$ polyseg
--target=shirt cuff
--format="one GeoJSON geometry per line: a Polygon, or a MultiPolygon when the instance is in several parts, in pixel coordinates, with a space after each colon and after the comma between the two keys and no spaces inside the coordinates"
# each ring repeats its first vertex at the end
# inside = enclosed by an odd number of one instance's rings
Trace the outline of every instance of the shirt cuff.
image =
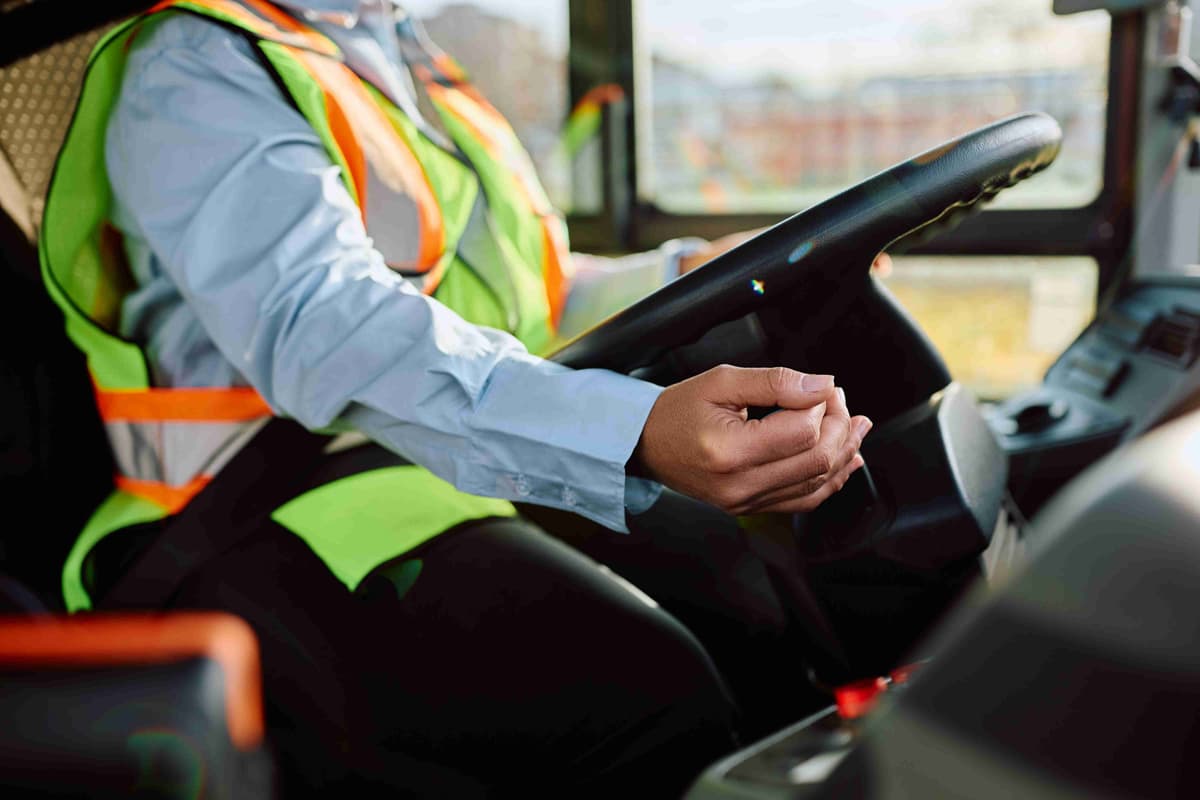
{"type": "Polygon", "coordinates": [[[625,508],[631,515],[639,515],[650,509],[663,493],[664,486],[656,482],[638,477],[627,476],[625,487],[625,508]]]}
{"type": "Polygon", "coordinates": [[[626,509],[636,514],[651,506],[662,490],[655,483],[627,476],[625,467],[639,441],[647,416],[663,389],[651,383],[599,369],[574,370],[527,356],[514,356],[492,374],[485,400],[475,413],[476,432],[472,456],[457,467],[459,487],[471,493],[516,500],[570,511],[618,532],[627,532],[626,509]]]}

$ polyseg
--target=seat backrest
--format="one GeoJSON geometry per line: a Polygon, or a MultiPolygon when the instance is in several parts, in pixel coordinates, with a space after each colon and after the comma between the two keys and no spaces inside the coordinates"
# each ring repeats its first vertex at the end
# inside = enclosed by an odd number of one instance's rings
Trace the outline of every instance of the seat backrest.
{"type": "Polygon", "coordinates": [[[41,216],[42,202],[55,157],[69,121],[87,53],[97,34],[89,34],[0,69],[0,497],[6,520],[0,527],[0,571],[16,575],[52,607],[61,606],[60,574],[63,561],[91,511],[111,488],[112,462],[103,428],[94,406],[84,360],[66,337],[61,314],[45,293],[39,276],[34,238],[41,216]]]}
{"type": "Polygon", "coordinates": [[[70,617],[0,617],[0,720],[0,782],[7,796],[137,797],[265,800],[272,796],[270,764],[264,746],[264,724],[257,640],[248,625],[234,616],[211,612],[177,612],[146,615],[78,615],[70,617]]]}
{"type": "Polygon", "coordinates": [[[0,69],[0,155],[8,162],[0,167],[0,202],[7,196],[6,211],[16,217],[30,239],[40,223],[45,196],[57,154],[70,124],[89,53],[104,31],[96,30],[64,41],[0,69]],[[11,187],[13,176],[24,191],[14,197],[11,187]],[[5,171],[15,174],[5,179],[5,171]]]}

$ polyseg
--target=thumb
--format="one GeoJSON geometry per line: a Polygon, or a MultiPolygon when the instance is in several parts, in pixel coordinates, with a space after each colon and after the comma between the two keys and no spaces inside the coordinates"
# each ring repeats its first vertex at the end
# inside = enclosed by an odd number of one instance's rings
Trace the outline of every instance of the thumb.
{"type": "Polygon", "coordinates": [[[751,406],[793,409],[805,409],[814,407],[830,399],[835,385],[833,375],[812,375],[781,367],[767,368],[742,368],[725,365],[713,369],[708,373],[712,378],[708,400],[715,403],[741,409],[751,406]]]}

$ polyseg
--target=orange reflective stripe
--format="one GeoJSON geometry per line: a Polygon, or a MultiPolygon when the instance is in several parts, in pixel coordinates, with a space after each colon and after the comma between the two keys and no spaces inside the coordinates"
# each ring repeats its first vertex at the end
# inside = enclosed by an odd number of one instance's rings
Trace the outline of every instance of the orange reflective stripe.
{"type": "MultiPolygon", "coordinates": [[[[261,38],[288,46],[310,49],[327,56],[336,57],[339,51],[330,39],[303,25],[269,4],[246,0],[261,14],[290,30],[281,30],[231,0],[165,0],[152,8],[148,14],[174,7],[191,5],[208,9],[236,19],[261,38]]],[[[342,104],[334,94],[322,83],[327,114],[333,136],[346,161],[359,206],[365,222],[367,171],[365,155],[342,104]]],[[[299,57],[305,50],[296,50],[292,53],[299,57]]]]}
{"type": "Polygon", "coordinates": [[[327,90],[323,90],[327,114],[331,132],[348,166],[351,181],[354,187],[362,219],[366,224],[367,192],[367,165],[366,158],[357,136],[342,106],[334,95],[327,90]]]}
{"type": "MultiPolygon", "coordinates": [[[[409,146],[355,73],[339,61],[314,56],[302,50],[293,54],[301,60],[326,93],[332,124],[335,105],[342,120],[338,122],[349,137],[360,143],[371,165],[375,167],[381,178],[394,177],[416,204],[420,231],[416,265],[390,265],[398,268],[426,272],[436,266],[445,251],[445,233],[441,212],[429,178],[409,146]]],[[[304,24],[262,0],[245,0],[254,8],[277,24],[293,31],[309,30],[304,24]]],[[[364,181],[359,201],[364,213],[367,207],[364,181]]]]}
{"type": "Polygon", "coordinates": [[[520,151],[516,135],[506,121],[484,101],[480,101],[458,88],[448,88],[432,82],[426,86],[430,96],[469,128],[491,156],[510,170],[521,194],[533,212],[539,215],[553,214],[553,209],[542,198],[542,193],[523,156],[519,160],[512,155],[520,151]]]}
{"type": "MultiPolygon", "coordinates": [[[[435,266],[445,250],[445,234],[442,217],[431,183],[423,168],[391,122],[354,73],[340,63],[298,52],[299,57],[308,65],[313,76],[341,106],[348,121],[356,125],[370,162],[383,177],[389,172],[400,181],[400,188],[411,197],[416,206],[419,225],[418,255],[415,265],[391,265],[424,273],[435,266]]],[[[366,208],[365,195],[361,205],[366,208]]]]}
{"type": "MultiPolygon", "coordinates": [[[[464,70],[449,54],[442,52],[433,55],[431,59],[433,66],[448,80],[454,84],[453,89],[465,95],[478,107],[479,111],[489,117],[498,130],[505,132],[516,140],[516,135],[508,121],[501,112],[492,105],[470,80],[464,70]]],[[[426,67],[418,67],[423,81],[444,88],[434,80],[432,75],[426,67]]]]}
{"type": "Polygon", "coordinates": [[[51,665],[133,665],[161,663],[199,657],[213,660],[222,667],[226,723],[232,743],[244,752],[260,745],[264,735],[258,642],[250,627],[238,617],[218,612],[173,612],[167,615],[91,614],[70,617],[0,618],[0,663],[26,665],[35,668],[51,665]]]}
{"type": "Polygon", "coordinates": [[[544,232],[543,247],[543,276],[550,313],[552,329],[557,330],[566,301],[569,288],[569,277],[567,273],[567,261],[570,256],[565,238],[562,234],[561,221],[555,216],[542,216],[540,220],[544,232]]]}
{"type": "Polygon", "coordinates": [[[434,267],[424,274],[420,290],[422,294],[431,296],[441,282],[450,263],[450,260],[441,260],[434,267]]]}
{"type": "MultiPolygon", "coordinates": [[[[445,250],[445,234],[441,213],[431,184],[423,168],[391,122],[357,77],[342,64],[298,51],[297,56],[308,66],[312,75],[324,88],[328,96],[334,97],[345,113],[345,118],[355,126],[370,164],[383,179],[390,175],[401,184],[397,189],[406,192],[416,205],[420,232],[416,264],[394,264],[390,266],[424,272],[435,266],[445,250]]],[[[365,196],[359,202],[366,208],[365,196]]]]}
{"type": "Polygon", "coordinates": [[[246,4],[250,6],[263,16],[282,29],[304,35],[320,35],[310,27],[278,8],[267,0],[243,0],[246,4]]]}
{"type": "Polygon", "coordinates": [[[466,82],[467,76],[459,64],[445,52],[433,54],[431,59],[434,66],[450,80],[456,82],[466,82]]]}
{"type": "Polygon", "coordinates": [[[542,198],[541,188],[535,188],[536,177],[530,174],[528,166],[508,157],[508,147],[519,147],[515,133],[504,119],[494,108],[474,92],[468,93],[459,88],[447,88],[435,82],[427,70],[422,70],[429,95],[469,128],[492,157],[509,167],[519,191],[531,210],[539,216],[543,232],[543,278],[550,310],[552,326],[556,328],[561,317],[569,287],[569,251],[560,226],[561,222],[542,198]]]}
{"type": "Polygon", "coordinates": [[[253,388],[196,388],[125,390],[109,390],[95,386],[95,397],[101,418],[107,422],[123,421],[138,422],[234,422],[249,421],[272,415],[273,411],[263,398],[253,388]]]}
{"type": "Polygon", "coordinates": [[[116,488],[122,491],[160,506],[170,514],[177,513],[212,480],[211,476],[205,475],[198,476],[182,486],[172,486],[162,482],[133,478],[118,474],[114,479],[116,488]]]}
{"type": "MultiPolygon", "coordinates": [[[[165,0],[148,9],[147,15],[174,7],[191,5],[208,9],[234,19],[262,38],[289,46],[306,48],[330,56],[339,56],[339,51],[336,45],[329,39],[315,30],[303,26],[286,31],[274,27],[263,19],[232,0],[165,0]]],[[[265,16],[273,18],[283,14],[268,4],[247,0],[248,4],[252,5],[265,16]]]]}

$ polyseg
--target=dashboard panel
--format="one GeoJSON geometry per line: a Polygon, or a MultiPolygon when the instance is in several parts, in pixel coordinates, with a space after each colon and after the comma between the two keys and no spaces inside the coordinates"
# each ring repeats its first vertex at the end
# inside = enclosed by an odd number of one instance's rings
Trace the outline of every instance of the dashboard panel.
{"type": "Polygon", "coordinates": [[[1032,515],[1067,481],[1125,441],[1132,439],[1190,406],[1200,387],[1200,278],[1173,278],[1144,279],[1131,285],[1123,295],[1102,312],[1050,368],[1041,386],[986,409],[985,414],[1003,449],[1010,455],[1010,492],[1025,515],[1032,515]]]}
{"type": "MultiPolygon", "coordinates": [[[[1072,478],[1123,443],[1199,405],[1200,382],[1200,277],[1140,279],[1104,310],[1050,368],[1041,386],[984,410],[994,436],[1010,457],[1009,488],[1024,513],[1031,515],[1072,478]]],[[[904,796],[933,796],[921,793],[893,793],[877,784],[882,764],[861,746],[862,726],[842,719],[830,708],[726,758],[706,770],[686,797],[690,800],[904,796]]],[[[977,686],[1000,687],[1002,678],[1015,684],[999,693],[998,706],[1023,710],[1026,706],[1004,704],[1033,678],[1014,673],[988,651],[989,642],[1019,642],[1030,649],[1030,676],[1046,673],[1050,658],[1029,644],[1033,625],[1024,622],[1003,634],[984,625],[965,648],[979,663],[968,663],[958,654],[932,660],[960,673],[950,682],[931,676],[931,696],[940,699],[951,685],[965,687],[969,695],[987,699],[990,692],[973,692],[977,686]],[[982,678],[985,664],[998,669],[998,677],[982,678]]],[[[909,747],[892,772],[918,771],[931,764],[929,753],[939,753],[930,775],[939,775],[954,764],[956,742],[943,737],[934,743],[920,741],[927,724],[902,729],[906,716],[888,713],[890,728],[885,745],[909,747]]],[[[1007,796],[1021,776],[1009,769],[992,781],[982,773],[968,771],[950,776],[981,798],[990,784],[998,788],[991,796],[1007,796]]],[[[1102,659],[1078,646],[1060,646],[1063,635],[1056,633],[1046,641],[1087,664],[1070,667],[1073,681],[1082,669],[1093,671],[1102,659]]],[[[1083,597],[1093,583],[1093,571],[1074,548],[1066,559],[1077,567],[1079,586],[1072,591],[1083,597]]],[[[1074,706],[1061,707],[1049,701],[1028,707],[1045,709],[1049,720],[1043,728],[1055,731],[1064,724],[1059,711],[1074,713],[1074,706]]],[[[1088,721],[1084,727],[1097,736],[1124,737],[1127,725],[1108,726],[1088,721]]],[[[1037,785],[1026,796],[1062,796],[1061,787],[1037,785]]],[[[1022,725],[1015,729],[1023,742],[1037,726],[1022,725]]],[[[1047,585],[1060,591],[1057,567],[1047,585]]],[[[1097,761],[1091,748],[1080,748],[1089,763],[1097,761]]],[[[973,629],[960,624],[947,630],[970,633],[973,629]]],[[[1126,531],[1135,543],[1143,537],[1138,531],[1126,531]]],[[[965,708],[971,704],[953,700],[950,708],[965,708]]],[[[1095,526],[1090,524],[1076,534],[1085,535],[1095,526]]],[[[868,732],[879,719],[866,719],[868,732]]],[[[1138,701],[1137,714],[1150,705],[1138,701]]],[[[1141,467],[1125,467],[1135,475],[1141,467]]]]}

